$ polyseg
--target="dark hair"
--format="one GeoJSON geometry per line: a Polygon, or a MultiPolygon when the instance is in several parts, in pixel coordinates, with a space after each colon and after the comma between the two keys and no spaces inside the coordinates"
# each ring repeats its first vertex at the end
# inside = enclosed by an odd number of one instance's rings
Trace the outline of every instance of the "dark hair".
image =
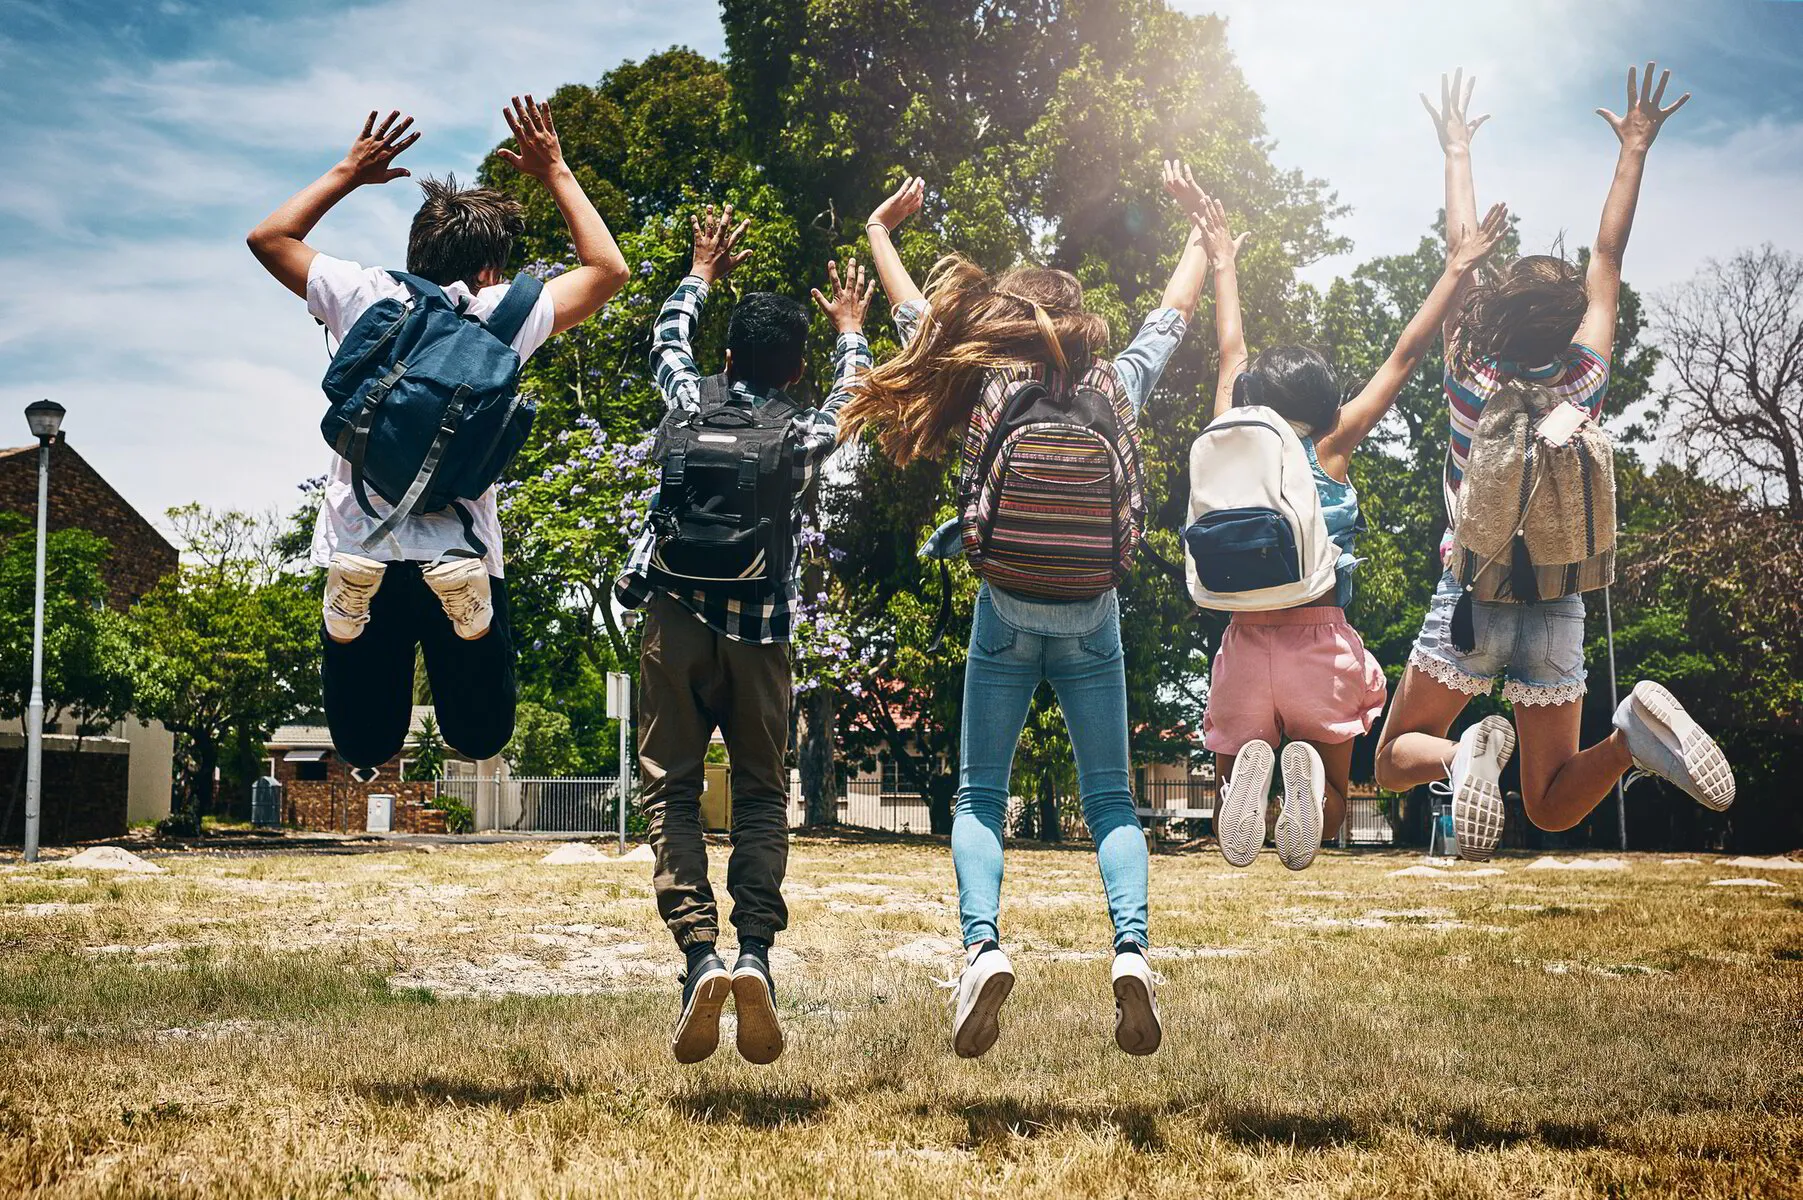
{"type": "Polygon", "coordinates": [[[461,281],[474,292],[483,273],[504,271],[515,239],[525,233],[524,212],[519,202],[494,189],[480,187],[460,189],[454,174],[441,179],[423,178],[419,181],[424,199],[411,224],[407,255],[408,271],[442,286],[461,281]]]}
{"type": "Polygon", "coordinates": [[[804,364],[806,344],[810,320],[808,308],[791,298],[771,292],[753,292],[744,296],[733,309],[727,330],[727,348],[732,354],[732,378],[765,388],[781,387],[790,383],[804,364]]]}
{"type": "Polygon", "coordinates": [[[1262,405],[1272,409],[1288,420],[1306,425],[1311,435],[1330,431],[1337,422],[1342,396],[1332,369],[1323,355],[1307,346],[1279,346],[1261,353],[1239,377],[1234,384],[1234,405],[1262,405]]]}
{"type": "Polygon", "coordinates": [[[1464,362],[1487,357],[1522,366],[1537,367],[1554,361],[1573,341],[1587,309],[1587,294],[1578,268],[1558,255],[1534,255],[1521,257],[1498,271],[1486,272],[1472,285],[1463,302],[1457,328],[1457,357],[1464,362]]]}

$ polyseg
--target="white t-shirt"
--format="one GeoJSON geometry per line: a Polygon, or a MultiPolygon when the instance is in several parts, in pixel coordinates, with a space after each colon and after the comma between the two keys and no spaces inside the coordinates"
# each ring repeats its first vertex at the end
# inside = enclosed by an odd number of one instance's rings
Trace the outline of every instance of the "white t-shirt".
{"type": "MultiPolygon", "coordinates": [[[[378,495],[368,495],[379,518],[371,518],[358,503],[353,491],[350,464],[334,453],[326,479],[325,491],[315,530],[311,558],[316,566],[327,566],[334,551],[342,548],[381,561],[436,561],[450,552],[470,550],[461,519],[453,510],[413,514],[403,521],[382,541],[366,550],[361,544],[391,509],[378,495]]],[[[340,341],[370,306],[386,298],[408,299],[409,291],[385,270],[317,254],[309,269],[307,296],[309,313],[323,322],[334,340],[340,341]]],[[[475,533],[486,547],[485,564],[491,576],[503,575],[500,526],[493,487],[476,500],[462,503],[471,515],[475,533]]],[[[554,305],[549,293],[542,294],[511,345],[523,362],[547,340],[554,329],[554,305]]],[[[496,309],[509,289],[505,284],[487,287],[475,294],[468,312],[484,319],[496,309]]],[[[460,282],[443,288],[453,304],[471,297],[469,289],[460,282]]]]}

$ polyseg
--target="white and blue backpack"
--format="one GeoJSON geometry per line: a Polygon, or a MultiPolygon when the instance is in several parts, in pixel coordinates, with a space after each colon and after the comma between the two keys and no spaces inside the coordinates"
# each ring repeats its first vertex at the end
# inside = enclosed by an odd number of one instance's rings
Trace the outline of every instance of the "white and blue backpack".
{"type": "Polygon", "coordinates": [[[1296,606],[1334,590],[1340,548],[1329,536],[1306,450],[1291,424],[1273,409],[1261,406],[1235,407],[1206,426],[1191,446],[1189,462],[1190,493],[1183,539],[1188,589],[1201,608],[1231,611],[1265,611],[1296,606]]]}

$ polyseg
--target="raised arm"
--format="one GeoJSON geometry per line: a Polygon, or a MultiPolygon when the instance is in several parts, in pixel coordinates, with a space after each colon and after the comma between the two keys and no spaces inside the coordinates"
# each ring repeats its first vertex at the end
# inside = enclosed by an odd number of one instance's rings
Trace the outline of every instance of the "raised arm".
{"type": "Polygon", "coordinates": [[[837,413],[851,396],[851,385],[872,366],[872,354],[862,329],[877,281],[868,277],[862,265],[848,258],[842,267],[828,260],[830,296],[815,287],[810,294],[829,321],[835,333],[834,360],[834,386],[825,403],[807,415],[799,432],[809,480],[820,462],[837,447],[837,413]]]}
{"type": "Polygon", "coordinates": [[[1405,383],[1430,351],[1436,333],[1473,270],[1491,252],[1507,231],[1508,214],[1504,205],[1493,205],[1479,227],[1458,230],[1454,247],[1441,277],[1406,327],[1394,349],[1363,389],[1343,406],[1334,430],[1316,439],[1317,456],[1324,470],[1335,477],[1344,479],[1352,453],[1391,408],[1405,383]]]}
{"type": "Polygon", "coordinates": [[[362,185],[383,183],[410,175],[408,170],[391,166],[393,159],[419,139],[419,132],[407,133],[414,119],[395,110],[377,127],[378,112],[372,110],[349,152],[337,165],[289,199],[251,231],[246,242],[254,256],[278,282],[305,300],[309,269],[317,253],[304,239],[333,206],[362,185]]]}
{"type": "Polygon", "coordinates": [[[528,94],[523,101],[517,96],[502,113],[520,149],[499,149],[498,156],[517,170],[539,181],[548,188],[565,222],[580,266],[553,279],[544,286],[554,305],[553,333],[560,333],[588,319],[624,285],[628,274],[625,260],[611,232],[565,162],[548,102],[537,102],[528,94]]]}
{"type": "Polygon", "coordinates": [[[907,217],[920,210],[924,197],[924,180],[918,177],[907,179],[871,213],[866,223],[877,280],[881,283],[892,310],[923,299],[922,292],[905,267],[893,242],[892,233],[907,217]]]}
{"type": "Polygon", "coordinates": [[[1163,187],[1182,206],[1191,219],[1184,249],[1162,295],[1161,306],[1181,313],[1186,321],[1193,318],[1208,272],[1211,258],[1200,219],[1202,206],[1208,199],[1194,180],[1186,163],[1168,160],[1164,164],[1163,187]]]}
{"type": "MultiPolygon", "coordinates": [[[[1475,77],[1465,81],[1460,67],[1450,79],[1442,74],[1441,105],[1437,110],[1424,93],[1421,100],[1432,120],[1444,157],[1445,208],[1444,225],[1449,262],[1456,249],[1459,231],[1477,229],[1478,221],[1471,161],[1472,136],[1489,118],[1488,114],[1467,120],[1475,77]]],[[[1445,343],[1450,348],[1456,329],[1457,318],[1470,276],[1465,275],[1441,324],[1445,343]]]]}
{"type": "Polygon", "coordinates": [[[736,245],[750,224],[748,217],[735,227],[731,224],[732,210],[730,203],[717,216],[711,203],[702,214],[690,214],[693,237],[692,268],[662,307],[655,323],[650,361],[654,378],[669,408],[697,408],[700,373],[692,352],[692,333],[710,287],[750,256],[751,250],[736,251],[736,245]]]}
{"type": "Polygon", "coordinates": [[[1657,65],[1649,60],[1638,82],[1635,67],[1628,70],[1627,108],[1621,117],[1601,107],[1595,111],[1609,123],[1620,143],[1618,160],[1590,259],[1586,281],[1587,307],[1576,338],[1607,361],[1612,357],[1623,259],[1638,201],[1647,153],[1665,121],[1691,98],[1687,91],[1669,108],[1660,107],[1672,72],[1664,70],[1655,90],[1652,79],[1657,65]]]}
{"type": "Polygon", "coordinates": [[[1249,355],[1244,335],[1237,281],[1237,254],[1249,233],[1242,232],[1236,236],[1230,232],[1224,207],[1218,199],[1209,197],[1203,209],[1201,225],[1214,273],[1216,330],[1219,362],[1214,404],[1211,419],[1218,418],[1232,407],[1235,382],[1248,365],[1249,355]]]}

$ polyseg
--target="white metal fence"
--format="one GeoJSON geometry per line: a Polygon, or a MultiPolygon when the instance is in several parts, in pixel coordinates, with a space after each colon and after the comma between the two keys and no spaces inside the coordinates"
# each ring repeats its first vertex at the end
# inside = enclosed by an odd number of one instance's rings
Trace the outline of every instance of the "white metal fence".
{"type": "Polygon", "coordinates": [[[437,784],[438,796],[459,801],[471,808],[476,832],[506,831],[616,833],[620,831],[620,786],[616,777],[500,778],[444,778],[437,784]]]}

